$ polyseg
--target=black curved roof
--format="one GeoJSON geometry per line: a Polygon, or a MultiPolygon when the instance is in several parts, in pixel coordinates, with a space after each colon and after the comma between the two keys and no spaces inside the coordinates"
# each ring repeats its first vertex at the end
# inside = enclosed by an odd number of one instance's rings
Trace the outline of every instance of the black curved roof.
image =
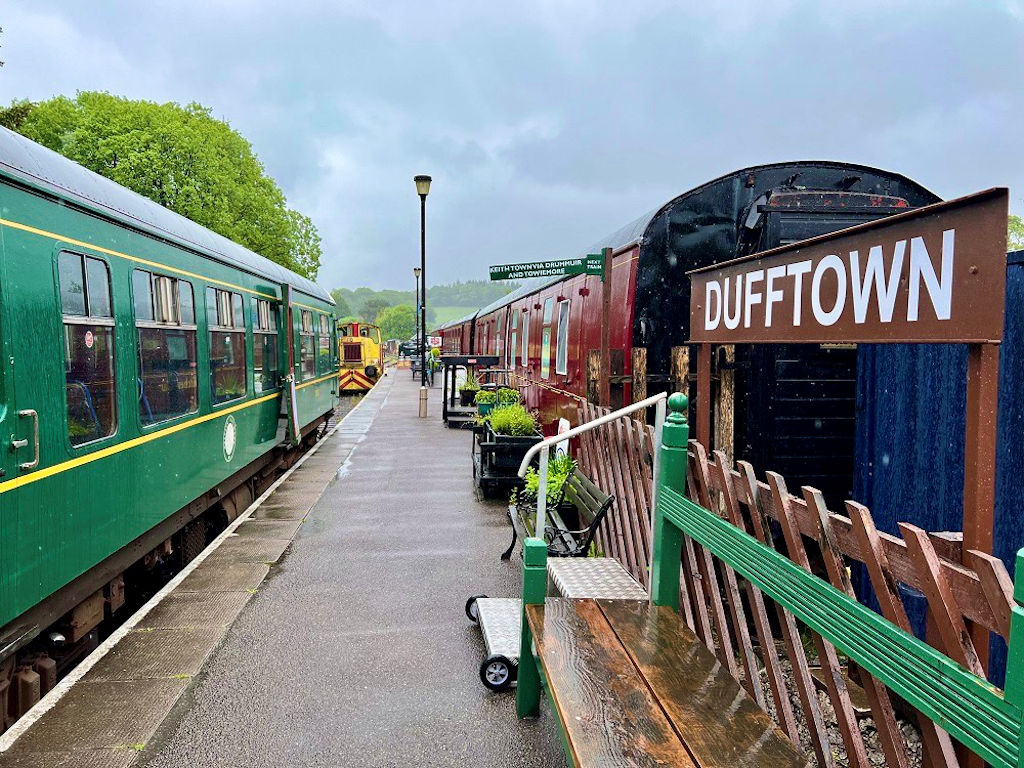
{"type": "MultiPolygon", "coordinates": [[[[606,236],[586,250],[574,255],[582,255],[586,253],[598,253],[605,248],[611,248],[614,254],[634,245],[642,243],[650,225],[660,213],[676,205],[681,201],[725,180],[738,176],[774,168],[816,165],[863,171],[879,174],[901,175],[869,166],[837,161],[791,161],[750,166],[722,175],[674,197],[657,208],[651,210],[606,236]]],[[[527,279],[514,291],[481,308],[475,314],[487,314],[518,299],[534,293],[549,285],[563,281],[563,276],[527,279]]],[[[445,326],[455,325],[474,317],[470,315],[445,326]]]]}
{"type": "Polygon", "coordinates": [[[314,282],[114,182],[13,131],[0,127],[0,174],[41,189],[86,208],[121,221],[150,234],[177,243],[225,264],[254,274],[280,284],[286,283],[308,295],[333,304],[333,299],[327,291],[314,282]]]}

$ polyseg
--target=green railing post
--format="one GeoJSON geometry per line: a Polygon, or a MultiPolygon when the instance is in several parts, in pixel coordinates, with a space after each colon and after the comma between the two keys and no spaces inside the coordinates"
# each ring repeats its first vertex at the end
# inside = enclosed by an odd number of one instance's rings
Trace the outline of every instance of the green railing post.
{"type": "Polygon", "coordinates": [[[674,393],[668,399],[669,414],[663,426],[658,477],[654,479],[658,486],[658,501],[654,517],[651,586],[651,599],[654,604],[669,606],[675,610],[679,609],[680,581],[680,566],[683,532],[665,518],[662,488],[672,488],[685,496],[688,459],[687,452],[689,429],[687,422],[688,398],[681,393],[674,393]]]}
{"type": "Polygon", "coordinates": [[[521,718],[538,715],[539,711],[540,687],[540,674],[532,647],[532,635],[526,615],[526,605],[544,605],[547,591],[547,575],[546,570],[547,548],[545,541],[539,538],[531,537],[524,540],[520,655],[518,669],[516,700],[517,716],[521,718]]]}
{"type": "MultiPolygon", "coordinates": [[[[1004,691],[1005,699],[1019,710],[1024,710],[1024,549],[1020,549],[1016,557],[1014,599],[1015,604],[1012,608],[1010,634],[1008,645],[1004,691]]],[[[1024,727],[1018,735],[1018,745],[1017,766],[1024,768],[1024,727]]]]}

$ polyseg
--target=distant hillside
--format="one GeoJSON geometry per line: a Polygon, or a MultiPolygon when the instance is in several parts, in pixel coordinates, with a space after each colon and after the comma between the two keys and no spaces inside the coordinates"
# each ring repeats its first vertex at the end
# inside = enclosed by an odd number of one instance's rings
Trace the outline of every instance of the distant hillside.
{"type": "MultiPolygon", "coordinates": [[[[442,323],[460,317],[496,300],[520,286],[514,283],[473,280],[429,287],[427,293],[428,324],[442,323]]],[[[335,289],[331,293],[338,305],[337,312],[339,317],[354,316],[373,323],[383,309],[400,305],[415,306],[414,292],[390,289],[376,290],[364,287],[354,289],[344,288],[335,289]]]]}

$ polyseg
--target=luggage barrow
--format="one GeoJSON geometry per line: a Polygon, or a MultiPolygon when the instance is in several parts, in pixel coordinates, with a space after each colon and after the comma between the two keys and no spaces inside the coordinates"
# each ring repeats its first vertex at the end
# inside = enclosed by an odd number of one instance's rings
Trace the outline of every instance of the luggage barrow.
{"type": "MultiPolygon", "coordinates": [[[[517,677],[520,645],[522,604],[520,598],[491,598],[484,595],[476,595],[467,599],[465,613],[471,621],[479,625],[485,643],[486,655],[480,666],[480,679],[486,687],[494,691],[507,691],[515,682],[517,677]]],[[[567,599],[584,598],[645,602],[649,599],[646,590],[615,560],[609,557],[589,558],[573,558],[557,557],[549,559],[547,567],[550,583],[556,593],[567,599]]]]}
{"type": "Polygon", "coordinates": [[[517,598],[490,598],[485,595],[475,595],[467,600],[465,611],[469,619],[479,625],[485,645],[485,658],[480,666],[479,675],[482,683],[492,691],[507,691],[515,682],[517,677],[520,643],[522,602],[517,598]]]}

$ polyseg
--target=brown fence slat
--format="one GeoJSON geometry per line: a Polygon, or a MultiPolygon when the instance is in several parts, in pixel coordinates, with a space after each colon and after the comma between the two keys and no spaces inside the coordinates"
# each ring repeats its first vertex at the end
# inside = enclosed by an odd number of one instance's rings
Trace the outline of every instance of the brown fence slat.
{"type": "MultiPolygon", "coordinates": [[[[810,632],[817,651],[819,661],[845,747],[849,763],[864,768],[868,765],[866,752],[835,648],[818,633],[810,632]]],[[[806,570],[812,570],[803,542],[792,513],[789,494],[782,476],[773,472],[767,472],[768,483],[771,488],[790,559],[806,570]]]]}
{"type": "Polygon", "coordinates": [[[595,431],[600,433],[605,443],[609,458],[609,466],[616,494],[615,509],[623,536],[626,557],[628,564],[627,570],[639,581],[641,573],[646,568],[646,562],[642,557],[638,557],[638,544],[636,540],[631,510],[630,490],[625,476],[627,469],[623,466],[621,443],[617,438],[617,420],[597,428],[595,431]]]}
{"type": "MultiPolygon", "coordinates": [[[[899,730],[887,688],[880,682],[865,672],[862,676],[863,687],[873,715],[881,744],[888,763],[893,768],[904,768],[907,764],[906,745],[899,730]]],[[[818,542],[831,584],[855,600],[856,595],[831,528],[828,509],[820,491],[805,486],[802,490],[809,509],[816,513],[820,523],[818,542]]]]}
{"type": "Polygon", "coordinates": [[[941,570],[940,561],[925,531],[916,526],[905,523],[897,523],[906,543],[911,560],[915,563],[922,581],[922,589],[928,601],[929,614],[934,618],[947,655],[962,664],[975,675],[985,679],[985,672],[963,619],[963,615],[941,570]]]}
{"type": "MultiPolygon", "coordinates": [[[[778,656],[770,623],[761,591],[749,581],[744,582],[753,616],[757,636],[777,716],[777,721],[793,742],[799,744],[799,734],[794,713],[785,683],[785,679],[778,656]]],[[[728,516],[733,525],[749,533],[743,518],[738,499],[734,493],[732,484],[728,484],[723,495],[728,516]]],[[[726,471],[722,452],[716,452],[719,471],[726,471]]]]}
{"type": "MultiPolygon", "coordinates": [[[[736,663],[736,657],[723,603],[722,589],[719,582],[714,560],[710,552],[694,541],[694,550],[696,554],[699,572],[707,587],[706,591],[717,636],[717,655],[722,663],[736,679],[739,679],[739,669],[736,663]]],[[[708,509],[712,509],[709,488],[709,472],[706,454],[700,444],[695,441],[689,441],[694,449],[690,454],[697,493],[698,503],[708,509]]]]}
{"type": "MultiPolygon", "coordinates": [[[[867,507],[848,500],[845,505],[861,548],[872,585],[883,615],[887,620],[909,633],[913,632],[899,592],[898,583],[890,566],[883,543],[867,507]]],[[[919,718],[925,755],[931,765],[937,768],[956,768],[960,765],[952,741],[948,734],[930,720],[919,718]]]]}
{"type": "MultiPolygon", "coordinates": [[[[805,653],[794,617],[776,602],[772,602],[776,609],[788,657],[792,666],[794,679],[813,750],[817,758],[819,766],[831,768],[835,764],[827,733],[821,714],[816,692],[805,653]]],[[[760,494],[753,468],[749,463],[741,461],[737,464],[746,481],[745,495],[748,501],[755,537],[770,548],[775,549],[767,514],[760,494]]]]}

